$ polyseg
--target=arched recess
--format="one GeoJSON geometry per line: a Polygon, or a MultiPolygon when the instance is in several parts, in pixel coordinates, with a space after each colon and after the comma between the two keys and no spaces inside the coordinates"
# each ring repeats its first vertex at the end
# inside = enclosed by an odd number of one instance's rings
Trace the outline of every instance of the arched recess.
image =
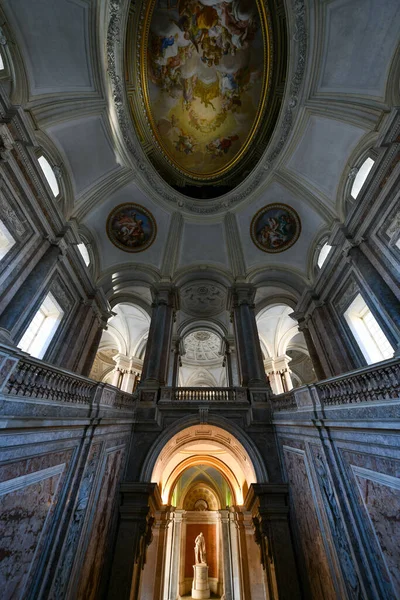
{"type": "MultiPolygon", "coordinates": [[[[215,452],[218,448],[225,452],[224,461],[227,467],[238,476],[239,472],[235,470],[234,463],[240,469],[242,478],[240,482],[242,490],[238,495],[242,501],[243,491],[253,483],[262,482],[268,482],[268,474],[266,465],[254,443],[244,431],[224,417],[210,414],[207,424],[199,424],[197,416],[187,416],[174,423],[159,437],[150,450],[143,465],[140,478],[141,481],[151,481],[158,484],[164,500],[163,488],[173,470],[181,461],[178,452],[194,442],[205,442],[213,445],[215,452]],[[169,464],[169,470],[165,467],[169,464]]],[[[196,455],[192,447],[193,453],[185,457],[204,455],[204,449],[199,449],[196,455]]],[[[206,454],[210,457],[221,459],[222,454],[215,453],[211,454],[209,450],[206,454]]]]}
{"type": "MultiPolygon", "coordinates": [[[[234,505],[241,504],[241,498],[238,498],[237,490],[241,489],[240,481],[238,477],[230,466],[229,466],[222,460],[209,455],[202,454],[194,455],[183,460],[172,470],[166,481],[162,494],[163,499],[167,499],[167,504],[171,504],[173,495],[177,481],[184,472],[192,467],[200,465],[207,465],[219,471],[229,487],[232,495],[234,505]]],[[[241,496],[243,495],[243,488],[241,496]]]]}

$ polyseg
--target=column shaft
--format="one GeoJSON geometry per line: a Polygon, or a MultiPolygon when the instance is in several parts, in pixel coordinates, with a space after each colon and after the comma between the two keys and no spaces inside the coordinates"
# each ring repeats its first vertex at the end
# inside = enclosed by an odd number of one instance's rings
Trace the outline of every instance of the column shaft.
{"type": "Polygon", "coordinates": [[[359,246],[352,246],[349,251],[348,254],[360,274],[370,288],[380,304],[397,328],[400,333],[400,301],[396,296],[380,274],[364,253],[359,246]]]}
{"type": "Polygon", "coordinates": [[[32,300],[41,288],[45,279],[57,262],[60,253],[60,249],[58,245],[51,245],[29,274],[0,317],[0,328],[4,329],[11,332],[14,327],[22,316],[26,313],[32,300]]]}
{"type": "Polygon", "coordinates": [[[220,516],[222,538],[223,556],[224,589],[224,596],[225,600],[233,600],[233,584],[232,561],[232,555],[230,533],[229,510],[219,510],[220,516]]]}
{"type": "Polygon", "coordinates": [[[329,308],[328,304],[319,304],[314,310],[311,317],[315,328],[319,331],[321,342],[327,361],[332,372],[331,375],[338,375],[352,370],[362,365],[357,364],[349,352],[348,348],[343,341],[336,319],[329,308]]]}
{"type": "Polygon", "coordinates": [[[262,386],[266,387],[266,378],[264,369],[261,349],[255,317],[253,299],[255,290],[248,286],[233,289],[233,311],[236,339],[236,343],[238,350],[241,379],[241,385],[253,387],[262,386]]]}
{"type": "Polygon", "coordinates": [[[91,344],[82,370],[82,375],[88,377],[91,371],[100,343],[103,332],[103,327],[99,324],[91,344]]]}
{"type": "Polygon", "coordinates": [[[327,377],[324,371],[317,351],[312,338],[311,333],[306,324],[299,324],[299,330],[303,333],[307,347],[314,369],[317,379],[321,380],[327,377]]]}
{"type": "Polygon", "coordinates": [[[161,386],[166,384],[168,371],[170,343],[172,335],[174,312],[176,305],[176,295],[173,288],[169,287],[156,290],[153,306],[153,311],[143,367],[141,383],[148,386],[161,386]]]}

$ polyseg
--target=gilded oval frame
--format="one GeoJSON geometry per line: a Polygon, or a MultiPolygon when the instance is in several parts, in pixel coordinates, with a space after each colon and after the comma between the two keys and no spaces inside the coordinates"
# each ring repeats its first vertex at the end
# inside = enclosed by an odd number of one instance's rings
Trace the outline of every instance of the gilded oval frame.
{"type": "Polygon", "coordinates": [[[140,42],[140,84],[143,95],[144,107],[151,131],[152,136],[157,145],[158,149],[170,165],[181,174],[193,180],[202,181],[212,181],[222,177],[239,163],[247,152],[259,129],[264,117],[271,91],[272,83],[272,71],[274,47],[272,42],[273,38],[271,20],[267,5],[260,0],[256,0],[264,44],[263,71],[263,87],[255,117],[250,131],[243,145],[231,161],[222,168],[210,173],[201,174],[186,170],[180,165],[176,161],[168,152],[161,141],[161,137],[157,129],[150,106],[149,92],[147,78],[147,52],[150,27],[154,10],[157,0],[151,0],[147,5],[144,16],[140,42]]]}

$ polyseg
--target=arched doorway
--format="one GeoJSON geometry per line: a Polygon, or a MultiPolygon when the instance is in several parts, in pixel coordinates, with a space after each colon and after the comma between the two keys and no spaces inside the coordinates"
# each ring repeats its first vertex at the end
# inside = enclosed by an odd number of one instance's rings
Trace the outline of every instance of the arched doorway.
{"type": "Polygon", "coordinates": [[[152,531],[152,541],[148,548],[146,560],[140,580],[138,598],[172,600],[191,597],[194,574],[194,540],[202,532],[205,537],[208,572],[208,581],[211,597],[235,600],[247,598],[262,600],[269,598],[267,574],[262,564],[262,553],[255,534],[253,512],[248,500],[250,488],[258,483],[256,470],[251,457],[252,448],[247,449],[237,436],[219,426],[211,424],[197,424],[181,429],[168,438],[160,450],[160,440],[151,453],[143,470],[144,477],[152,468],[150,479],[160,492],[162,505],[154,512],[155,526],[152,531]]]}

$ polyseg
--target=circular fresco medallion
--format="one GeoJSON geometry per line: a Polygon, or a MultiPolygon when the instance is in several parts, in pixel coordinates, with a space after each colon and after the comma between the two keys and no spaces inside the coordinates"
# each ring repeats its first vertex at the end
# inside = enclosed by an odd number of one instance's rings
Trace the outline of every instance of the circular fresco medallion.
{"type": "Polygon", "coordinates": [[[142,206],[132,203],[126,203],[115,207],[111,212],[107,220],[107,234],[112,243],[119,248],[127,252],[140,252],[148,248],[153,242],[156,236],[157,228],[155,220],[151,213],[142,206]]]}
{"type": "Polygon", "coordinates": [[[258,248],[268,253],[277,253],[289,249],[297,240],[301,231],[301,224],[299,216],[294,209],[284,204],[270,204],[259,210],[252,219],[250,230],[252,240],[258,248]]]}
{"type": "Polygon", "coordinates": [[[269,76],[268,26],[263,2],[244,0],[153,0],[148,3],[145,40],[142,50],[142,74],[147,112],[155,137],[166,156],[182,173],[201,179],[214,177],[232,167],[247,149],[259,124],[266,101],[269,76]]]}

